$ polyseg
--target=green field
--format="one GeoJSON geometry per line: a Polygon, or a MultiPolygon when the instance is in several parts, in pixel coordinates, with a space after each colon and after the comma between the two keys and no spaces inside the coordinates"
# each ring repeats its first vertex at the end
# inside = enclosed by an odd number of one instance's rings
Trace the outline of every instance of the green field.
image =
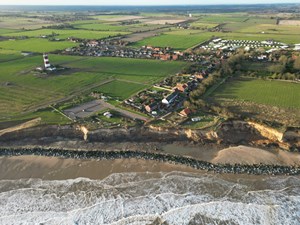
{"type": "MultiPolygon", "coordinates": [[[[79,61],[72,62],[64,64],[66,66],[85,70],[86,71],[101,73],[111,76],[114,78],[122,79],[130,81],[142,82],[146,84],[152,83],[156,80],[167,76],[179,72],[181,68],[187,65],[187,64],[183,62],[169,61],[168,62],[155,60],[131,59],[121,58],[115,58],[103,57],[97,58],[85,57],[83,60],[79,61]]],[[[54,61],[57,56],[51,56],[54,61]]]]}
{"type": "Polygon", "coordinates": [[[14,29],[37,29],[42,27],[43,26],[48,26],[56,24],[54,22],[50,22],[42,19],[36,18],[17,17],[10,16],[8,17],[0,16],[0,26],[1,28],[14,29]]]}
{"type": "Polygon", "coordinates": [[[210,23],[196,22],[192,22],[194,23],[190,23],[191,28],[196,29],[210,29],[215,27],[219,25],[220,24],[214,23],[210,23]]]}
{"type": "Polygon", "coordinates": [[[154,37],[147,38],[143,40],[137,42],[133,44],[133,46],[138,47],[142,46],[147,45],[158,47],[171,47],[178,50],[185,50],[189,48],[193,47],[199,44],[212,38],[213,34],[214,33],[205,32],[201,33],[197,31],[187,30],[183,30],[185,31],[176,31],[168,32],[158,36],[154,37]]]}
{"type": "MultiPolygon", "coordinates": [[[[42,108],[46,107],[50,104],[56,102],[72,95],[77,95],[82,92],[88,93],[98,85],[105,89],[103,92],[108,93],[121,98],[125,98],[144,88],[152,82],[153,78],[160,79],[171,74],[178,72],[187,63],[175,62],[164,62],[152,60],[121,59],[119,58],[98,58],[70,56],[50,55],[49,58],[51,63],[55,65],[63,65],[69,68],[66,72],[62,72],[46,76],[33,72],[34,68],[43,64],[42,55],[39,56],[25,57],[11,61],[0,63],[0,121],[6,121],[12,119],[24,118],[20,113],[27,111],[31,111],[37,108],[42,108]],[[106,85],[102,84],[106,81],[117,78],[121,80],[111,82],[106,85]],[[137,82],[142,81],[142,83],[137,82]]],[[[29,114],[31,118],[36,114],[29,114]]],[[[51,119],[43,115],[50,120],[51,119]]]]}
{"type": "Polygon", "coordinates": [[[253,26],[252,26],[241,29],[239,32],[248,33],[261,33],[263,32],[267,34],[272,34],[291,35],[300,35],[300,27],[296,26],[279,25],[271,24],[258,24],[253,26]]]}
{"type": "Polygon", "coordinates": [[[121,100],[123,100],[130,97],[130,96],[147,87],[146,85],[139,84],[127,82],[115,80],[107,84],[105,84],[96,89],[98,91],[107,95],[111,97],[116,97],[120,99],[121,100]]]}
{"type": "Polygon", "coordinates": [[[47,39],[35,38],[31,38],[29,39],[19,40],[15,40],[1,41],[0,44],[0,49],[21,51],[36,52],[42,53],[45,52],[51,52],[57,50],[63,50],[67,48],[76,46],[77,44],[72,42],[62,41],[48,41],[47,39]]]}
{"type": "Polygon", "coordinates": [[[7,61],[16,59],[24,57],[20,54],[22,53],[19,51],[10,50],[0,49],[0,64],[1,62],[5,62],[7,61]]]}
{"type": "Polygon", "coordinates": [[[237,14],[231,13],[229,14],[225,13],[223,14],[209,14],[201,15],[200,19],[198,20],[201,22],[218,23],[218,24],[221,23],[240,22],[242,22],[248,19],[248,15],[244,14],[237,14]]]}
{"type": "MultiPolygon", "coordinates": [[[[238,31],[242,29],[246,29],[249,27],[255,26],[263,24],[267,24],[271,25],[271,24],[275,25],[276,24],[276,20],[274,19],[258,18],[256,17],[251,17],[241,22],[233,22],[227,23],[223,26],[225,30],[231,31],[234,32],[238,31]]],[[[256,32],[255,30],[254,32],[256,32]]]]}
{"type": "Polygon", "coordinates": [[[6,34],[6,36],[17,37],[25,36],[30,37],[39,37],[48,35],[57,34],[58,35],[54,37],[57,38],[62,39],[66,39],[69,37],[73,37],[85,39],[101,39],[105,38],[110,37],[127,34],[129,33],[124,32],[106,31],[102,31],[82,30],[77,29],[79,30],[74,29],[70,30],[48,29],[40,29],[36,30],[26,31],[10,33],[6,34]]]}
{"type": "Polygon", "coordinates": [[[300,108],[300,85],[297,83],[292,83],[280,81],[272,81],[258,80],[252,79],[254,80],[238,80],[227,82],[222,85],[214,92],[213,97],[219,99],[225,98],[226,99],[234,99],[240,101],[247,101],[262,104],[273,106],[283,107],[288,108],[300,108]]]}

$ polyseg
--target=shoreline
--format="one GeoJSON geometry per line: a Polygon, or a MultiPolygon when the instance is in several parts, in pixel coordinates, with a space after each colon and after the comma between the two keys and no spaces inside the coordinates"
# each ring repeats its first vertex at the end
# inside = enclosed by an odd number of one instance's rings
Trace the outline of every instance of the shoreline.
{"type": "Polygon", "coordinates": [[[167,153],[157,152],[136,151],[126,150],[117,150],[113,151],[97,150],[92,151],[64,149],[64,150],[49,148],[0,148],[0,157],[25,156],[37,156],[54,157],[68,159],[80,159],[84,160],[89,159],[105,160],[128,159],[141,159],[146,160],[185,166],[202,171],[211,172],[221,174],[240,174],[263,175],[300,175],[300,166],[287,166],[277,165],[255,164],[250,165],[234,164],[216,164],[191,157],[185,156],[175,155],[167,153]]]}

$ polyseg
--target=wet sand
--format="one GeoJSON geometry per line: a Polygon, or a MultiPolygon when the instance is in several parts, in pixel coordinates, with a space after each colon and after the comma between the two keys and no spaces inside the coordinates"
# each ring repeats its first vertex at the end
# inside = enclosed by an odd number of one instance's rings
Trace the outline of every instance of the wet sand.
{"type": "Polygon", "coordinates": [[[10,179],[37,178],[48,180],[57,180],[74,179],[79,177],[83,177],[93,179],[102,179],[114,173],[133,172],[141,173],[144,172],[165,172],[178,171],[196,173],[202,172],[187,166],[177,165],[149,160],[135,159],[98,160],[66,159],[53,157],[35,156],[15,156],[11,157],[0,157],[0,180],[10,179]]]}

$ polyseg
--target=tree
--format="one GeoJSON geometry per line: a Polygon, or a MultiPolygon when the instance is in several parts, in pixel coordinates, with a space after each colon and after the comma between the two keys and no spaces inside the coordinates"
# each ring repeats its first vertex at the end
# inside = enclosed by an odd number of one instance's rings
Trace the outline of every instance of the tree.
{"type": "Polygon", "coordinates": [[[283,55],[281,56],[280,57],[278,61],[281,62],[279,63],[285,66],[288,62],[288,60],[287,56],[283,55]]]}
{"type": "Polygon", "coordinates": [[[293,66],[295,70],[300,70],[300,56],[296,58],[294,62],[293,66]]]}

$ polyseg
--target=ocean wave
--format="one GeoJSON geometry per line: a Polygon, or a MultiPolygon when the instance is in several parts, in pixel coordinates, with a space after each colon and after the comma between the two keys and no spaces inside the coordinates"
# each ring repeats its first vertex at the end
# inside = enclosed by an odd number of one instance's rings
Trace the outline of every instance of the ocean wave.
{"type": "Polygon", "coordinates": [[[276,177],[253,179],[244,178],[236,181],[229,180],[219,175],[197,174],[178,172],[169,173],[125,173],[113,174],[102,180],[94,180],[82,178],[58,181],[47,181],[39,179],[4,180],[0,182],[0,224],[92,224],[135,225],[150,224],[154,221],[159,221],[174,225],[209,224],[300,224],[300,195],[299,177],[276,177]]]}

